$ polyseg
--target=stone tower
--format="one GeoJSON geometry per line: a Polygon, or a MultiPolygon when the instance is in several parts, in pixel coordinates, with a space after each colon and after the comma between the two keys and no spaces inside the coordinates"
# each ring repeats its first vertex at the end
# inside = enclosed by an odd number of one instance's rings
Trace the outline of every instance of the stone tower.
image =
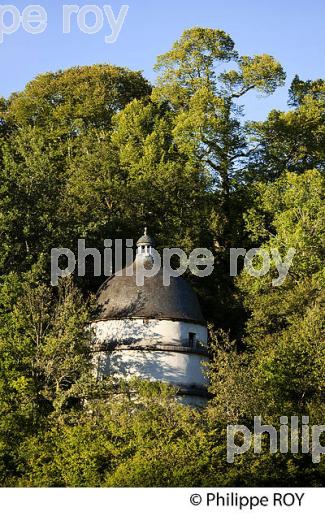
{"type": "Polygon", "coordinates": [[[145,229],[145,234],[137,241],[137,254],[132,269],[134,274],[130,275],[130,266],[108,278],[100,288],[97,297],[99,312],[97,319],[93,325],[95,333],[94,360],[98,376],[103,377],[108,375],[126,378],[134,376],[149,380],[170,383],[178,388],[179,401],[197,406],[203,406],[207,400],[207,383],[202,362],[208,360],[207,343],[207,327],[196,295],[188,282],[179,276],[171,278],[169,286],[163,286],[163,268],[154,276],[145,278],[143,286],[137,286],[136,271],[138,262],[153,262],[152,253],[154,242],[145,229]]]}

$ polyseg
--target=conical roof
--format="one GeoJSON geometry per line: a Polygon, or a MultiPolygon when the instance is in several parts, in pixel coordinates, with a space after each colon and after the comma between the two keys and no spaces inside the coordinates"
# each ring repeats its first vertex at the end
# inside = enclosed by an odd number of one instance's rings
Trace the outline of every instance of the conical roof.
{"type": "Polygon", "coordinates": [[[106,280],[97,293],[98,311],[97,320],[101,320],[133,318],[162,319],[167,320],[188,321],[200,323],[205,323],[197,297],[191,286],[187,281],[180,277],[170,279],[170,286],[163,286],[163,270],[161,269],[156,276],[144,278],[144,286],[138,286],[135,271],[132,276],[128,276],[126,268],[106,280]]]}
{"type": "MultiPolygon", "coordinates": [[[[188,321],[200,323],[205,323],[197,297],[190,284],[181,277],[171,277],[169,286],[164,286],[164,272],[163,268],[154,276],[144,278],[144,285],[140,286],[137,279],[137,269],[142,261],[146,270],[152,267],[153,258],[150,254],[139,251],[133,265],[120,271],[108,278],[100,288],[97,294],[98,311],[97,320],[132,318],[163,319],[167,320],[188,321]]],[[[147,233],[147,228],[145,228],[144,235],[137,241],[137,246],[153,246],[155,242],[147,233]]]]}

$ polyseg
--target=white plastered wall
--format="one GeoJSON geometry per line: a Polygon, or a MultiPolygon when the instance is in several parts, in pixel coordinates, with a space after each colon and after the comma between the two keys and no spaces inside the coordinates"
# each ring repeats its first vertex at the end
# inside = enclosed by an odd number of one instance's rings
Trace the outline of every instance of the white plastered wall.
{"type": "Polygon", "coordinates": [[[207,361],[207,357],[197,354],[185,353],[181,352],[130,350],[116,350],[112,352],[97,352],[94,357],[94,361],[96,365],[97,373],[102,376],[113,375],[126,378],[134,376],[153,381],[160,381],[186,387],[205,387],[207,383],[202,364],[202,361],[207,361]]]}
{"type": "Polygon", "coordinates": [[[101,344],[107,342],[126,345],[130,344],[134,346],[157,346],[162,345],[189,346],[189,333],[196,334],[196,340],[204,345],[207,345],[207,329],[205,325],[195,323],[169,320],[164,320],[136,318],[134,319],[114,320],[98,321],[93,324],[97,342],[101,344]]]}
{"type": "Polygon", "coordinates": [[[154,381],[161,381],[189,388],[194,387],[205,388],[208,382],[202,362],[207,361],[207,357],[199,352],[177,351],[189,346],[189,333],[195,334],[196,346],[200,344],[207,345],[207,328],[203,325],[194,323],[168,320],[149,320],[137,318],[137,319],[114,320],[100,321],[93,324],[96,339],[94,345],[98,351],[94,355],[94,362],[98,376],[116,375],[127,378],[135,376],[154,381]],[[115,350],[104,351],[109,346],[117,348],[115,350]]]}

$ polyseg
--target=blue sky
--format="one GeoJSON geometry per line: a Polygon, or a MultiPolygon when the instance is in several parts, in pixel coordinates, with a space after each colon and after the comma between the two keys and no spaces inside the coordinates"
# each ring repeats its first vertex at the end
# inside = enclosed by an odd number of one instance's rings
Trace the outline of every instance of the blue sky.
{"type": "Polygon", "coordinates": [[[184,29],[195,25],[221,28],[231,35],[240,54],[252,55],[265,52],[271,54],[281,62],[287,73],[287,85],[268,98],[261,98],[251,93],[245,99],[246,117],[250,119],[263,119],[272,108],[286,109],[288,86],[296,72],[303,80],[324,77],[325,53],[325,0],[230,0],[101,0],[83,0],[71,2],[59,0],[39,0],[29,1],[11,0],[10,4],[15,6],[21,11],[28,5],[36,3],[44,7],[48,14],[48,25],[44,34],[34,35],[28,34],[21,27],[16,33],[4,37],[4,41],[0,46],[0,68],[1,72],[0,95],[7,97],[11,92],[21,90],[27,82],[41,72],[52,71],[80,64],[111,63],[143,71],[147,79],[154,80],[153,66],[157,55],[166,52],[184,29]],[[116,16],[122,4],[129,4],[129,9],[116,44],[106,44],[103,38],[111,32],[107,20],[102,30],[96,34],[90,35],[83,34],[77,27],[76,19],[72,18],[71,34],[62,34],[62,4],[74,4],[81,6],[95,4],[100,7],[110,4],[116,16]]]}

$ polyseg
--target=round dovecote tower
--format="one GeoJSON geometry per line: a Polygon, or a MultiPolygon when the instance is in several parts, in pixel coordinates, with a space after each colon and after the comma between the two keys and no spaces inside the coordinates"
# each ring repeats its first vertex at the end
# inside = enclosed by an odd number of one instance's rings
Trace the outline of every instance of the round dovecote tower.
{"type": "Polygon", "coordinates": [[[98,291],[97,299],[99,312],[93,327],[95,332],[94,359],[98,377],[113,376],[125,378],[135,376],[153,381],[162,381],[176,386],[182,402],[198,406],[204,405],[207,400],[207,380],[202,362],[208,360],[207,343],[207,329],[197,297],[189,283],[180,277],[171,277],[169,286],[163,286],[163,268],[155,276],[145,277],[143,286],[137,285],[136,270],[137,262],[152,263],[152,250],[154,242],[145,229],[145,233],[137,243],[137,254],[133,266],[124,269],[107,279],[98,291]]]}

